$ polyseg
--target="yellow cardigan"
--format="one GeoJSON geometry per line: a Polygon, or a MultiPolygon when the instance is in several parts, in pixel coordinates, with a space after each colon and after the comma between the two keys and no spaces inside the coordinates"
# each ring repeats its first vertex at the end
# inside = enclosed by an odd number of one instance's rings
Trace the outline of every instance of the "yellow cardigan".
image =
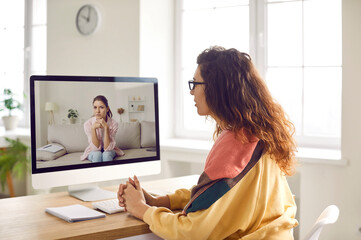
{"type": "MultiPolygon", "coordinates": [[[[207,209],[189,213],[186,216],[181,213],[173,213],[170,209],[159,207],[152,207],[148,209],[144,215],[144,220],[155,234],[165,239],[193,239],[197,240],[206,239],[227,239],[258,240],[262,239],[273,240],[280,239],[285,240],[293,238],[290,230],[299,224],[295,218],[296,210],[296,205],[286,179],[284,175],[276,163],[265,154],[258,162],[246,175],[243,179],[207,209]]],[[[183,209],[190,199],[191,190],[181,189],[169,196],[172,210],[183,209]]]]}

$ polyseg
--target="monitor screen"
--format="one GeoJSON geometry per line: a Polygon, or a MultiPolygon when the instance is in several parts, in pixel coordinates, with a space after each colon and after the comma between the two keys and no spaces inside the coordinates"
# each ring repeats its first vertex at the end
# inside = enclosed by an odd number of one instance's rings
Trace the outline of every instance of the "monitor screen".
{"type": "Polygon", "coordinates": [[[156,174],[160,172],[160,158],[158,112],[158,90],[157,79],[153,78],[119,77],[62,76],[61,76],[30,76],[31,121],[32,175],[33,188],[46,188],[125,178],[129,176],[156,174]]]}

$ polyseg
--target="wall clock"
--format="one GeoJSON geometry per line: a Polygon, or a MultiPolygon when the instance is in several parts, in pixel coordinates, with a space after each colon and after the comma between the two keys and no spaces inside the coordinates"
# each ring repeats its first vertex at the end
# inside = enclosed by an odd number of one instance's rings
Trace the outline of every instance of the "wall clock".
{"type": "Polygon", "coordinates": [[[99,16],[98,12],[94,6],[90,5],[84,5],[78,10],[76,18],[76,26],[78,31],[83,35],[89,35],[93,33],[97,28],[99,24],[99,16]]]}

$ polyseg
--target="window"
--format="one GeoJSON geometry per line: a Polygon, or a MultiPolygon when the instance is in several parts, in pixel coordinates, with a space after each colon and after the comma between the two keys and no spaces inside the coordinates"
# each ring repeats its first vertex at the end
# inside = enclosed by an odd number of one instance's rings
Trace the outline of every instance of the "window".
{"type": "MultiPolygon", "coordinates": [[[[18,1],[8,0],[4,0],[0,2],[0,39],[2,39],[0,46],[0,93],[2,94],[4,88],[10,88],[16,95],[17,99],[24,102],[24,112],[16,110],[13,112],[23,120],[18,125],[25,127],[29,127],[30,116],[29,101],[29,76],[35,74],[46,74],[46,0],[18,1]],[[23,92],[27,95],[27,99],[23,99],[23,92]]],[[[7,111],[2,111],[0,116],[6,115],[7,111]]]]}
{"type": "MultiPolygon", "coordinates": [[[[7,0],[0,2],[0,37],[1,41],[0,48],[0,90],[1,100],[3,100],[3,89],[10,88],[15,93],[18,100],[22,100],[22,94],[24,87],[24,30],[25,8],[25,1],[17,1],[7,0]]],[[[2,112],[0,112],[1,116],[8,114],[6,110],[2,112]]],[[[15,115],[22,116],[22,112],[18,111],[15,115]]]]}
{"type": "Polygon", "coordinates": [[[203,138],[211,136],[213,130],[212,123],[198,116],[186,83],[193,75],[196,65],[195,61],[198,54],[207,47],[214,45],[220,45],[228,48],[232,47],[251,54],[254,62],[267,84],[274,97],[283,107],[296,127],[296,139],[300,147],[310,147],[339,148],[341,132],[341,85],[342,81],[341,18],[341,0],[269,0],[245,1],[239,0],[221,1],[183,0],[183,5],[178,6],[178,57],[176,65],[179,91],[177,112],[176,137],[193,137],[203,138]]]}
{"type": "Polygon", "coordinates": [[[281,104],[289,115],[296,127],[296,135],[299,144],[305,146],[331,147],[335,148],[340,147],[341,123],[341,99],[342,67],[341,62],[342,58],[341,49],[341,0],[276,1],[269,0],[265,9],[267,17],[266,52],[266,81],[272,93],[281,104]]]}

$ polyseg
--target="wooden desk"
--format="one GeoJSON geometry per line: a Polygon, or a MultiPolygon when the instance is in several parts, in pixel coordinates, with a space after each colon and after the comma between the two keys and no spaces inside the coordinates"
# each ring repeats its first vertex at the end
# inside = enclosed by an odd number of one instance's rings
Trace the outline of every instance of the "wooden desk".
{"type": "MultiPolygon", "coordinates": [[[[143,234],[150,232],[147,224],[131,216],[127,213],[121,213],[109,215],[103,218],[73,223],[69,223],[52,215],[45,213],[45,208],[70,205],[75,204],[80,204],[92,208],[91,202],[85,202],[69,196],[67,192],[55,193],[3,199],[0,200],[0,239],[38,239],[36,240],[47,239],[114,239],[143,234]]],[[[151,181],[142,183],[141,184],[144,189],[151,189],[167,191],[173,191],[179,188],[189,188],[197,183],[199,175],[192,175],[189,176],[151,181]]],[[[118,190],[118,186],[104,188],[115,192],[118,190]]]]}

